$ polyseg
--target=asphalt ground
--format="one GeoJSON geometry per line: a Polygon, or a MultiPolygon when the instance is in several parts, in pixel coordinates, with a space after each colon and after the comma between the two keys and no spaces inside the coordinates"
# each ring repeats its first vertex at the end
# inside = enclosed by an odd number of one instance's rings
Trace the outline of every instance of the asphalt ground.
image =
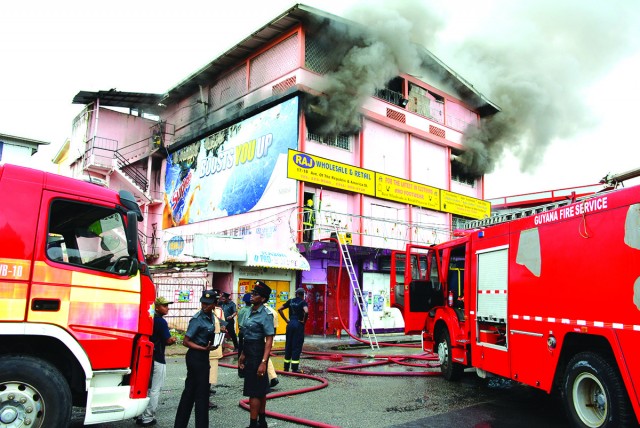
{"type": "MultiPolygon", "coordinates": [[[[267,417],[270,427],[286,428],[305,426],[330,427],[401,427],[406,428],[429,427],[517,428],[540,427],[563,427],[567,425],[562,409],[557,400],[540,391],[498,378],[487,380],[478,378],[473,370],[468,370],[460,382],[449,382],[440,377],[438,368],[425,367],[427,357],[421,350],[417,337],[393,336],[377,338],[381,342],[394,343],[402,347],[382,347],[377,351],[352,339],[306,337],[300,367],[304,372],[302,376],[280,372],[278,376],[280,383],[268,397],[267,412],[275,412],[283,417],[267,417]],[[380,364],[371,367],[351,368],[351,366],[371,363],[380,364]],[[357,375],[352,372],[365,372],[370,374],[357,375]]],[[[243,381],[237,376],[237,355],[230,355],[220,360],[219,382],[212,400],[218,407],[209,411],[211,427],[247,427],[249,420],[247,405],[241,405],[243,381]]],[[[167,379],[161,395],[157,418],[159,427],[172,427],[186,375],[184,355],[187,349],[180,344],[167,348],[167,379]]],[[[272,358],[277,371],[283,368],[283,341],[276,341],[272,358]]],[[[134,420],[95,425],[104,428],[136,427],[134,420]]],[[[74,409],[73,427],[82,427],[83,409],[74,409]]],[[[193,416],[190,427],[194,427],[193,416]]]]}

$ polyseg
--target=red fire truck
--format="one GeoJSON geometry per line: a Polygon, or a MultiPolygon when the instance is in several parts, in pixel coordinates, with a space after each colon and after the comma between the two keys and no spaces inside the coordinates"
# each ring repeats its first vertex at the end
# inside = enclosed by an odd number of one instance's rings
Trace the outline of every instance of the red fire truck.
{"type": "Polygon", "coordinates": [[[499,375],[549,392],[560,392],[572,425],[578,427],[612,427],[637,426],[640,415],[640,263],[640,186],[594,194],[577,201],[529,210],[532,215],[484,227],[475,227],[452,241],[428,247],[412,245],[392,255],[391,274],[391,304],[403,311],[406,334],[422,334],[424,349],[438,352],[443,377],[452,380],[460,377],[465,368],[474,368],[480,376],[499,375]]]}
{"type": "Polygon", "coordinates": [[[4,196],[0,214],[0,406],[0,426],[66,427],[70,425],[72,406],[86,407],[85,425],[127,419],[142,414],[148,402],[147,393],[152,364],[153,346],[149,339],[153,326],[153,305],[155,290],[138,241],[137,222],[143,218],[132,193],[125,191],[116,192],[94,184],[32,169],[7,164],[0,166],[0,195],[4,196]]]}

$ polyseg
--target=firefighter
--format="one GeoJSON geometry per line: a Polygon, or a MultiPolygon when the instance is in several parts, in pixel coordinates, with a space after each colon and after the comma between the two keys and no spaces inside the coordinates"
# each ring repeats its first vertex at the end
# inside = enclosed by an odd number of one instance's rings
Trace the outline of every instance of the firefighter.
{"type": "Polygon", "coordinates": [[[303,209],[303,242],[311,242],[313,239],[313,229],[315,225],[315,212],[312,199],[308,199],[306,204],[303,209]]]}
{"type": "Polygon", "coordinates": [[[284,370],[289,371],[290,367],[293,372],[299,372],[299,360],[304,341],[304,327],[308,317],[308,307],[307,303],[304,299],[305,292],[303,288],[298,288],[293,299],[287,300],[278,310],[278,311],[287,324],[286,333],[284,364],[284,370]],[[284,310],[289,308],[289,320],[284,314],[284,310]]]}

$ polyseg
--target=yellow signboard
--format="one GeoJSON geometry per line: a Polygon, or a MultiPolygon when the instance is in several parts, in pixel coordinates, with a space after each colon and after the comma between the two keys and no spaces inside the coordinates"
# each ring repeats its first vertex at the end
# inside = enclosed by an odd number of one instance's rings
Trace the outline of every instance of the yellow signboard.
{"type": "Polygon", "coordinates": [[[491,204],[486,201],[429,186],[419,183],[333,161],[313,155],[289,149],[288,154],[287,177],[297,180],[375,197],[476,219],[481,219],[490,216],[491,204]]]}
{"type": "Polygon", "coordinates": [[[323,158],[289,149],[288,154],[287,177],[289,178],[352,192],[373,196],[375,195],[375,183],[374,179],[375,173],[372,171],[333,161],[323,158]]]}
{"type": "Polygon", "coordinates": [[[451,192],[445,190],[441,190],[441,205],[440,210],[446,212],[476,219],[482,219],[490,216],[491,210],[491,206],[490,202],[451,192]]]}
{"type": "Polygon", "coordinates": [[[376,172],[376,191],[375,196],[379,198],[390,200],[422,207],[434,210],[440,210],[440,189],[415,182],[376,172]]]}

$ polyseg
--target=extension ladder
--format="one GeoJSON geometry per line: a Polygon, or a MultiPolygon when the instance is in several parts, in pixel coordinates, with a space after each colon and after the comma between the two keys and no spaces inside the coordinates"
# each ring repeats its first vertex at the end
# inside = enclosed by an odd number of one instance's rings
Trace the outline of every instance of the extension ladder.
{"type": "Polygon", "coordinates": [[[333,225],[331,229],[334,233],[339,245],[343,261],[349,276],[350,283],[358,308],[362,320],[361,331],[366,332],[372,350],[380,349],[378,341],[370,319],[368,315],[368,310],[367,303],[363,295],[346,242],[341,239],[339,230],[337,226],[333,225]]]}

